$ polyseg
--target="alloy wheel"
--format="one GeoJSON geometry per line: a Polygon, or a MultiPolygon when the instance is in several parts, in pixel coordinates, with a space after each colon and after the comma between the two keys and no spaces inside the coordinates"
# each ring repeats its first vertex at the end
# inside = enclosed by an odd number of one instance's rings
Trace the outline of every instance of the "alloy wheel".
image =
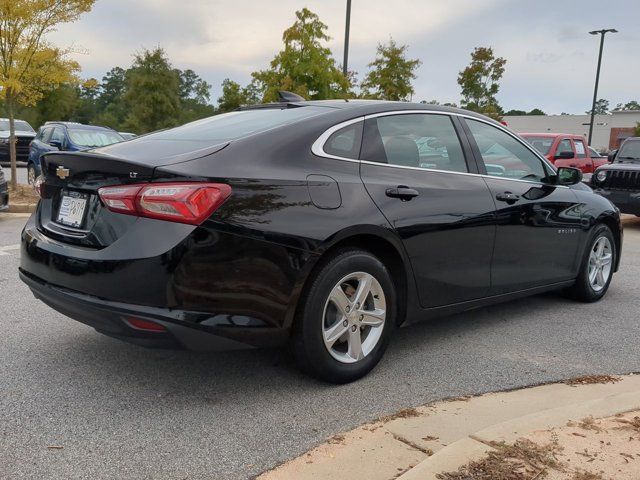
{"type": "Polygon", "coordinates": [[[610,240],[605,236],[601,236],[596,239],[590,252],[588,270],[588,278],[591,288],[596,292],[602,291],[605,287],[610,277],[612,271],[613,251],[610,240]]]}
{"type": "Polygon", "coordinates": [[[383,289],[374,276],[365,272],[354,272],[342,278],[332,289],[325,305],[322,320],[322,330],[325,346],[333,358],[343,363],[353,363],[362,359],[371,353],[378,343],[382,335],[386,317],[386,301],[383,289]]]}

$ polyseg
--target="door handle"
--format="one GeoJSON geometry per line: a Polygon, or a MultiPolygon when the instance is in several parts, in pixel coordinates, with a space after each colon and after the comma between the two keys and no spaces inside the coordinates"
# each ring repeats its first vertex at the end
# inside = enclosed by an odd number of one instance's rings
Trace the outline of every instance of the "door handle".
{"type": "Polygon", "coordinates": [[[520,199],[520,196],[511,192],[502,192],[504,193],[499,193],[495,196],[497,200],[507,202],[508,204],[512,204],[516,202],[520,199]]]}
{"type": "Polygon", "coordinates": [[[401,185],[395,188],[388,188],[385,193],[388,197],[401,199],[403,201],[408,201],[415,197],[419,196],[419,192],[416,190],[403,185],[401,185]]]}

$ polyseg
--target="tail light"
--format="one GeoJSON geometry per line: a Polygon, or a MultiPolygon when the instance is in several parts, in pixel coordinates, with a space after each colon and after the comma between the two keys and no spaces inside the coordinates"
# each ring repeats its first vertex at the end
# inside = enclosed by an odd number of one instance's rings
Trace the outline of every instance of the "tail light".
{"type": "Polygon", "coordinates": [[[151,332],[165,332],[167,329],[162,325],[152,321],[144,319],[132,317],[125,318],[127,323],[134,328],[139,330],[143,330],[151,332]]]}
{"type": "Polygon", "coordinates": [[[231,186],[224,184],[192,182],[181,182],[179,183],[158,183],[138,184],[103,187],[98,190],[99,197],[108,209],[114,212],[196,225],[200,224],[210,216],[231,195],[231,186]]]}

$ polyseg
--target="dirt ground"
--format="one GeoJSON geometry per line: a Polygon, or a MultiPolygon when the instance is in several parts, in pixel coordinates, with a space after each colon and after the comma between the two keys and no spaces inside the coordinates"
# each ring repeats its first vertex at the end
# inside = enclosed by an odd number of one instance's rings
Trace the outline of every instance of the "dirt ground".
{"type": "Polygon", "coordinates": [[[534,432],[511,445],[503,444],[493,444],[495,450],[482,459],[465,465],[455,472],[442,473],[437,477],[443,480],[636,480],[640,479],[640,410],[602,419],[587,418],[569,422],[564,427],[534,432]]]}

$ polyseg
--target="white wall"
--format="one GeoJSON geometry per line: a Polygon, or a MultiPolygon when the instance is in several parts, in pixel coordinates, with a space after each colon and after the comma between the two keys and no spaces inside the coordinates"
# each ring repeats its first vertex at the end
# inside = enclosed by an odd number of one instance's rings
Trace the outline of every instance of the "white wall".
{"type": "MultiPolygon", "coordinates": [[[[507,123],[509,128],[518,133],[562,133],[583,135],[588,138],[590,115],[550,115],[548,116],[506,116],[502,119],[507,123]]],[[[616,112],[612,114],[595,116],[592,146],[598,150],[607,150],[609,145],[611,127],[635,127],[640,120],[640,111],[630,111],[628,112],[616,112]]]]}

